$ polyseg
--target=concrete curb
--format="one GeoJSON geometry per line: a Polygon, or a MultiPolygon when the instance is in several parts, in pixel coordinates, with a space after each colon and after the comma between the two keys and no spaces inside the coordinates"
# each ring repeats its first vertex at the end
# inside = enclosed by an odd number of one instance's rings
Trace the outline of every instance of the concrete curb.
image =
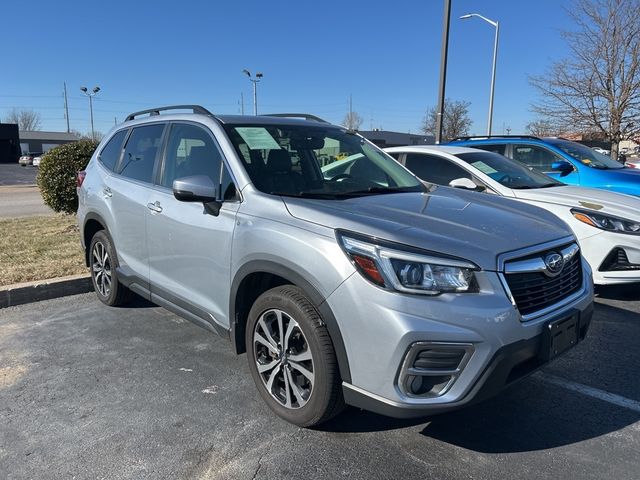
{"type": "Polygon", "coordinates": [[[89,292],[93,291],[93,287],[91,277],[86,274],[75,275],[45,280],[15,284],[4,286],[0,286],[0,308],[4,308],[33,302],[89,292]]]}

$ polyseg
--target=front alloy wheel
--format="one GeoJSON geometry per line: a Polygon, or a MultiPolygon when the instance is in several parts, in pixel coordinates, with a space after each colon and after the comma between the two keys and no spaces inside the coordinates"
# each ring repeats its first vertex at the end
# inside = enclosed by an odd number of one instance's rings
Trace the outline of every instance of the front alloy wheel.
{"type": "Polygon", "coordinates": [[[344,406],[339,368],[332,342],[325,324],[319,312],[299,287],[291,285],[282,285],[264,292],[256,299],[249,312],[245,333],[245,340],[250,371],[261,397],[274,412],[291,423],[304,427],[317,425],[340,413],[344,406]]]}
{"type": "Polygon", "coordinates": [[[307,403],[313,391],[314,379],[314,370],[313,357],[306,338],[298,323],[284,311],[277,309],[271,309],[261,315],[256,324],[253,337],[253,344],[256,366],[265,387],[271,396],[284,407],[291,409],[301,408],[307,403]]]}

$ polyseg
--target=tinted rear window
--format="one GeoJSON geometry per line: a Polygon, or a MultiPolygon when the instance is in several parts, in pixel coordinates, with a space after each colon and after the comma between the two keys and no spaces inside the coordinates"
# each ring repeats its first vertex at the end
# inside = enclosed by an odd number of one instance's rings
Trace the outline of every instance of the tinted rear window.
{"type": "Polygon", "coordinates": [[[113,171],[117,162],[119,159],[125,137],[128,130],[123,130],[116,133],[107,143],[103,148],[98,157],[101,163],[108,169],[113,171]]]}
{"type": "Polygon", "coordinates": [[[134,128],[127,142],[119,173],[129,178],[150,183],[152,182],[155,160],[160,147],[161,139],[164,128],[164,124],[155,124],[134,128]]]}

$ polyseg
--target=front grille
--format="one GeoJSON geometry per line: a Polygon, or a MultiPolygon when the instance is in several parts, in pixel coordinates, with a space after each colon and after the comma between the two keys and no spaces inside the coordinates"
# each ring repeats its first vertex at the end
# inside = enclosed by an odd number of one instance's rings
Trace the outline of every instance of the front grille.
{"type": "MultiPolygon", "coordinates": [[[[549,276],[543,272],[533,272],[511,273],[505,275],[507,283],[518,309],[522,315],[529,315],[558,303],[579,290],[582,286],[583,278],[580,253],[578,251],[564,266],[560,274],[554,277],[549,276]]],[[[549,252],[543,252],[537,256],[544,258],[549,252]]]]}
{"type": "Polygon", "coordinates": [[[602,264],[599,268],[599,271],[617,271],[636,270],[640,270],[640,265],[630,263],[628,259],[627,255],[624,249],[620,248],[614,248],[605,259],[602,264]]]}

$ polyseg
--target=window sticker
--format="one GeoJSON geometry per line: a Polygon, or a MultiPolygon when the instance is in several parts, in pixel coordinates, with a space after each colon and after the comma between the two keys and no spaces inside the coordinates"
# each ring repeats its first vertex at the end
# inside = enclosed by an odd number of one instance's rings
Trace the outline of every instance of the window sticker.
{"type": "Polygon", "coordinates": [[[497,173],[497,170],[493,169],[492,167],[481,161],[477,161],[477,162],[472,163],[472,165],[483,173],[487,175],[490,175],[494,173],[497,173]]]}
{"type": "Polygon", "coordinates": [[[263,150],[280,149],[281,147],[266,129],[262,127],[236,127],[236,130],[246,143],[251,150],[263,150]]]}

